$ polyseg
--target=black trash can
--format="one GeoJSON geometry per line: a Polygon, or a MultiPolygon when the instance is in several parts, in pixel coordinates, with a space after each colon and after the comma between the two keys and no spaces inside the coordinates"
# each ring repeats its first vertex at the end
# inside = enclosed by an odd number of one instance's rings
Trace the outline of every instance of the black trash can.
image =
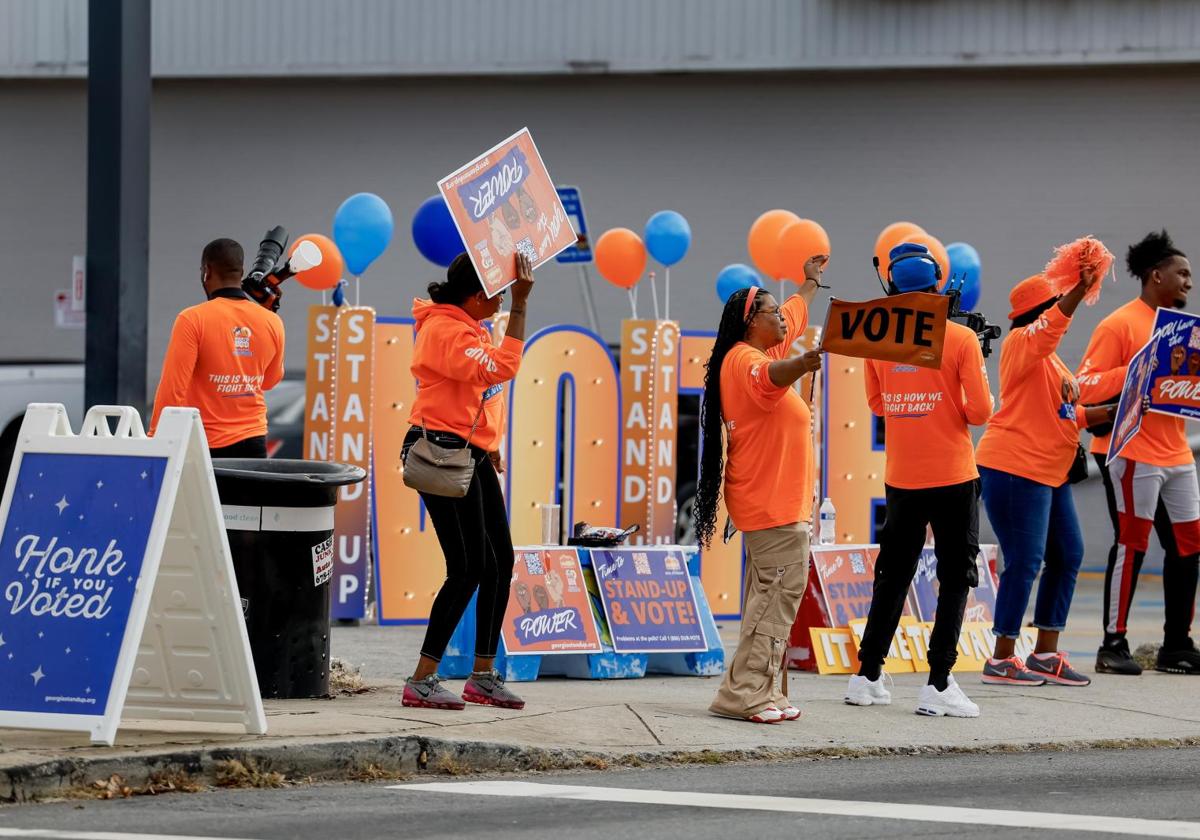
{"type": "Polygon", "coordinates": [[[329,695],[330,579],[334,563],[333,536],[334,509],[339,486],[360,482],[366,477],[364,469],[346,464],[292,459],[213,459],[214,470],[259,686],[263,698],[305,698],[329,695]]]}

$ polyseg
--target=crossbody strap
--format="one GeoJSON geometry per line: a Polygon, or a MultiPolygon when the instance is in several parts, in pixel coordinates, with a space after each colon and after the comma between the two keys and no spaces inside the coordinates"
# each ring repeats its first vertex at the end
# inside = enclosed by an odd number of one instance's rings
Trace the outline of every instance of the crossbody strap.
{"type": "MultiPolygon", "coordinates": [[[[473,422],[472,426],[464,444],[464,448],[470,447],[470,442],[475,432],[484,411],[485,403],[485,399],[481,397],[480,405],[473,422]]],[[[421,419],[421,429],[422,437],[428,440],[427,427],[421,419]]]]}

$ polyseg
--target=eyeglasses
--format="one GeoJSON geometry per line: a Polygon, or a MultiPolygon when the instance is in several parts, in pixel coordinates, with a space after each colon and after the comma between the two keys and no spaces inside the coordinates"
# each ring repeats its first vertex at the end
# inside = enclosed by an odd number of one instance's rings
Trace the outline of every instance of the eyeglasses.
{"type": "Polygon", "coordinates": [[[773,309],[760,309],[751,316],[750,321],[752,321],[757,317],[761,315],[766,315],[773,316],[781,320],[783,319],[782,309],[777,306],[773,309]]]}

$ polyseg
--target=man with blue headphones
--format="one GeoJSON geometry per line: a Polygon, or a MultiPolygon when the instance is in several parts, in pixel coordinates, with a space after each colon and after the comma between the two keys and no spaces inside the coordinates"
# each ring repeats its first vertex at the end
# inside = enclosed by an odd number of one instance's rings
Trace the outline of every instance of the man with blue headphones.
{"type": "MultiPolygon", "coordinates": [[[[921,689],[916,713],[933,716],[977,717],[980,711],[949,674],[957,658],[957,646],[969,589],[978,584],[977,569],[980,483],[969,426],[986,424],[994,407],[977,334],[952,320],[947,325],[940,369],[933,369],[870,359],[865,362],[866,395],[873,414],[885,418],[885,481],[886,515],[876,567],[872,602],[859,652],[861,667],[850,679],[844,702],[861,706],[890,704],[891,697],[882,680],[882,665],[895,633],[925,540],[927,524],[933,526],[939,586],[936,620],[928,646],[929,682],[921,689]]],[[[905,243],[891,250],[888,271],[888,295],[912,292],[939,293],[941,268],[925,246],[905,243]]]]}

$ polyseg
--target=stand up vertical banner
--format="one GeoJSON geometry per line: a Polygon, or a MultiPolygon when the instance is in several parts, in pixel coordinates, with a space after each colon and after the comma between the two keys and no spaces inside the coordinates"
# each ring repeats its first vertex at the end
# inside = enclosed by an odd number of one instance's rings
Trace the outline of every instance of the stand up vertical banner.
{"type": "Polygon", "coordinates": [[[620,524],[624,527],[639,524],[639,531],[632,539],[633,544],[674,543],[676,461],[675,456],[678,403],[678,326],[675,322],[631,319],[623,321],[621,351],[622,438],[622,491],[620,524]]]}
{"type": "Polygon", "coordinates": [[[638,525],[640,530],[629,540],[635,544],[644,544],[650,531],[653,445],[651,372],[653,358],[651,340],[655,330],[654,320],[623,320],[620,359],[621,407],[621,477],[622,481],[619,525],[623,527],[638,525]]]}
{"type": "Polygon", "coordinates": [[[326,305],[314,305],[309,308],[307,334],[303,458],[313,460],[330,460],[330,441],[333,424],[333,378],[334,324],[338,308],[326,305]]]}
{"type": "Polygon", "coordinates": [[[0,726],[88,732],[93,742],[112,745],[122,716],[235,724],[254,734],[266,733],[266,725],[206,440],[196,408],[165,408],[155,438],[146,437],[138,413],[131,407],[96,406],[87,413],[80,435],[73,435],[62,404],[30,404],[19,433],[0,512],[0,726]]]}
{"type": "Polygon", "coordinates": [[[366,618],[368,583],[371,578],[372,470],[372,437],[375,310],[369,307],[342,307],[336,317],[334,333],[334,373],[333,380],[334,408],[331,459],[361,467],[368,473],[363,483],[341,487],[335,515],[335,565],[331,614],[334,619],[349,620],[366,618]]]}
{"type": "Polygon", "coordinates": [[[656,544],[674,544],[676,540],[677,504],[676,498],[678,431],[678,379],[679,325],[672,321],[659,321],[656,326],[655,336],[652,346],[654,389],[652,397],[653,421],[652,496],[650,508],[651,516],[646,542],[656,544]]]}

